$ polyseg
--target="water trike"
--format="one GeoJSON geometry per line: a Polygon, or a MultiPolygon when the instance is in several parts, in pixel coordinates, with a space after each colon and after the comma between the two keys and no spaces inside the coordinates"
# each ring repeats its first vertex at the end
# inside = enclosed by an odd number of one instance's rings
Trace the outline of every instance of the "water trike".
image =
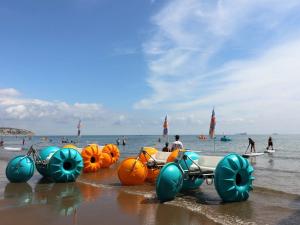
{"type": "Polygon", "coordinates": [[[216,191],[224,202],[234,202],[247,200],[249,196],[249,192],[253,189],[252,182],[254,178],[252,174],[254,170],[247,160],[238,154],[234,153],[230,153],[224,157],[216,156],[204,156],[197,154],[194,152],[187,152],[181,151],[178,156],[175,162],[167,163],[161,170],[156,183],[156,192],[159,200],[162,202],[168,201],[174,199],[178,193],[182,190],[197,189],[205,181],[209,184],[214,183],[216,191]]]}

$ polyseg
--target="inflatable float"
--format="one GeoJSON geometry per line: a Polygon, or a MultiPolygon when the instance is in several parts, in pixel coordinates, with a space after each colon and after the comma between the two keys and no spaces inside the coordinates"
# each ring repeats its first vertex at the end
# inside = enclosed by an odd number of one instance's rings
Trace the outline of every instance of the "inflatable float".
{"type": "Polygon", "coordinates": [[[27,154],[25,155],[18,156],[10,160],[6,168],[6,176],[9,181],[14,183],[19,182],[27,182],[33,175],[35,166],[40,174],[44,177],[50,178],[56,182],[70,182],[75,181],[81,172],[83,165],[83,161],[81,156],[75,149],[71,148],[61,148],[53,146],[46,147],[38,151],[31,146],[27,154]]]}
{"type": "Polygon", "coordinates": [[[224,157],[216,156],[201,156],[193,152],[180,152],[175,162],[167,163],[161,170],[156,183],[156,191],[158,199],[162,202],[173,200],[181,190],[190,189],[196,189],[205,181],[209,184],[213,183],[217,192],[223,201],[224,202],[235,202],[248,200],[249,192],[253,189],[252,182],[254,178],[252,174],[254,170],[247,160],[238,154],[234,153],[229,154],[224,157]]]}
{"type": "Polygon", "coordinates": [[[224,136],[220,138],[220,141],[224,142],[228,142],[232,140],[231,138],[224,135],[224,136]]]}
{"type": "Polygon", "coordinates": [[[162,152],[152,147],[142,147],[142,148],[136,157],[129,157],[123,160],[120,164],[118,171],[118,175],[120,182],[124,185],[138,185],[142,184],[146,181],[155,182],[160,170],[167,162],[171,162],[175,160],[178,154],[178,150],[171,152],[162,152]]]}
{"type": "Polygon", "coordinates": [[[89,144],[83,148],[81,154],[83,158],[84,166],[84,172],[96,172],[100,170],[102,168],[108,168],[112,165],[117,162],[120,156],[120,154],[119,150],[117,146],[113,144],[108,144],[104,146],[100,146],[96,144],[89,144]]]}

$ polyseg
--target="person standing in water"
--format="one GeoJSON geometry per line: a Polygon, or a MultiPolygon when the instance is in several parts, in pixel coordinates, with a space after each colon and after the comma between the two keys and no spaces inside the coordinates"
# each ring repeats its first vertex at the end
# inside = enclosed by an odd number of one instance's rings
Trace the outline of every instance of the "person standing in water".
{"type": "Polygon", "coordinates": [[[118,147],[120,144],[120,139],[119,136],[116,140],[116,143],[118,147]]]}
{"type": "Polygon", "coordinates": [[[253,151],[255,153],[256,152],[255,149],[255,142],[250,138],[248,138],[249,143],[247,149],[248,150],[250,146],[250,150],[251,154],[253,151]]]}
{"type": "Polygon", "coordinates": [[[125,146],[126,144],[126,140],[125,136],[123,136],[122,145],[125,146]]]}
{"type": "Polygon", "coordinates": [[[23,138],[22,143],[23,147],[25,144],[25,138],[23,138]]]}
{"type": "Polygon", "coordinates": [[[273,143],[271,135],[268,140],[268,145],[266,149],[269,150],[269,148],[273,148],[271,149],[274,150],[273,147],[273,143]]]}
{"type": "Polygon", "coordinates": [[[172,144],[171,151],[173,151],[179,149],[183,149],[183,145],[181,141],[179,141],[180,137],[179,135],[175,135],[175,140],[172,144]]]}

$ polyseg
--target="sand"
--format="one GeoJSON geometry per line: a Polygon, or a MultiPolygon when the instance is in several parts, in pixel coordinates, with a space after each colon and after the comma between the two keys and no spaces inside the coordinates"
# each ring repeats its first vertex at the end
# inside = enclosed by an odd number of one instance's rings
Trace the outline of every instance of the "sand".
{"type": "Polygon", "coordinates": [[[43,179],[36,173],[32,179],[27,183],[16,184],[8,183],[4,174],[6,162],[0,160],[0,225],[13,225],[20,224],[24,225],[73,224],[102,224],[113,225],[117,224],[144,225],[154,225],[221,224],[299,224],[300,218],[300,196],[261,188],[255,188],[248,201],[223,204],[212,185],[203,184],[199,190],[179,195],[175,200],[162,204],[158,202],[155,196],[155,188],[153,184],[147,184],[139,186],[125,187],[121,186],[117,176],[117,165],[109,169],[102,169],[99,173],[82,174],[75,183],[53,183],[43,179]]]}
{"type": "MultiPolygon", "coordinates": [[[[54,224],[58,225],[75,224],[92,224],[115,225],[120,224],[129,225],[172,224],[176,225],[183,224],[216,224],[208,219],[204,216],[179,207],[166,204],[160,204],[152,194],[147,193],[155,187],[151,185],[142,186],[143,192],[139,192],[140,187],[121,187],[116,177],[116,168],[111,169],[106,169],[96,174],[84,174],[79,178],[77,182],[69,183],[53,183],[41,178],[39,174],[35,174],[33,178],[28,183],[14,184],[2,179],[2,186],[0,194],[0,224],[7,225],[14,225],[18,224],[27,225],[47,225],[54,224]]],[[[3,161],[1,161],[1,170],[3,173],[3,161]]]]}

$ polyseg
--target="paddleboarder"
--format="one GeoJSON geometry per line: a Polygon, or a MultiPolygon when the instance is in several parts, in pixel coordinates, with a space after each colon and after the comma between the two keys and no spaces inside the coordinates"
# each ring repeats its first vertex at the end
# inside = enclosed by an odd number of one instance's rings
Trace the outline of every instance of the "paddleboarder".
{"type": "Polygon", "coordinates": [[[271,135],[268,140],[268,145],[266,149],[269,150],[269,148],[273,148],[271,149],[274,150],[273,147],[273,143],[271,135]]]}
{"type": "Polygon", "coordinates": [[[256,152],[255,149],[255,142],[250,138],[248,138],[249,143],[247,149],[248,150],[250,146],[250,150],[251,154],[253,151],[255,153],[256,152]]]}

